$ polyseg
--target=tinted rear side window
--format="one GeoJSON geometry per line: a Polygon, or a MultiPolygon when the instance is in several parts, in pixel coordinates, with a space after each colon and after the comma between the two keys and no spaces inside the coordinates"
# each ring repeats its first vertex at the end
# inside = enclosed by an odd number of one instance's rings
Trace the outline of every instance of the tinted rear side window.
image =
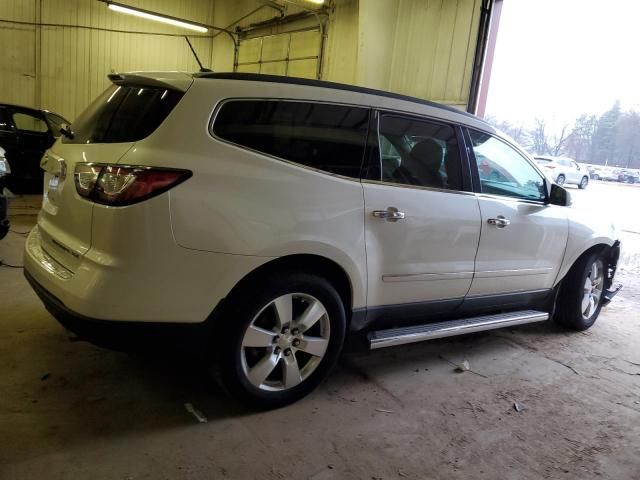
{"type": "Polygon", "coordinates": [[[86,109],[70,127],[74,134],[74,139],[63,138],[63,143],[114,143],[138,141],[150,135],[164,120],[182,97],[182,93],[167,89],[132,86],[120,86],[112,85],[86,109]]]}
{"type": "Polygon", "coordinates": [[[254,150],[324,171],[354,178],[359,178],[364,153],[368,124],[369,110],[365,108],[306,102],[257,100],[243,101],[226,102],[216,116],[213,127],[213,133],[220,138],[254,150]]]}

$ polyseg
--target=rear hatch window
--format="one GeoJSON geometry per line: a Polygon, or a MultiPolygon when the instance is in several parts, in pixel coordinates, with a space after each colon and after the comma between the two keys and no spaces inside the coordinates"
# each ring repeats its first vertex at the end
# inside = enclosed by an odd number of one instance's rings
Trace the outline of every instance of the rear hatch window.
{"type": "Polygon", "coordinates": [[[141,140],[153,133],[169,114],[182,97],[182,92],[162,88],[141,86],[122,86],[112,85],[85,110],[71,126],[74,138],[63,137],[63,143],[87,144],[94,143],[116,143],[133,142],[141,140]]]}

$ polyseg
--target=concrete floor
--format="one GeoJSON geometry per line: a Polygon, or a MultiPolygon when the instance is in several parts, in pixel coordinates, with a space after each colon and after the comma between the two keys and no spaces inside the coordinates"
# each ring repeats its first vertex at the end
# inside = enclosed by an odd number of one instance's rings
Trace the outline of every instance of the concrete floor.
{"type": "MultiPolygon", "coordinates": [[[[337,369],[318,390],[299,403],[277,411],[258,413],[246,412],[201,382],[201,373],[192,365],[172,358],[142,357],[107,351],[82,342],[72,342],[48,314],[24,280],[21,269],[0,268],[0,479],[220,479],[345,479],[494,479],[586,478],[640,479],[640,224],[640,216],[632,211],[640,202],[640,188],[595,183],[585,192],[574,191],[577,207],[619,217],[622,225],[625,254],[619,278],[626,288],[587,333],[570,333],[546,323],[379,351],[344,355],[337,369]],[[208,423],[199,423],[183,404],[190,403],[207,417],[208,423]],[[455,374],[454,365],[468,359],[471,371],[455,374]],[[513,407],[516,401],[525,408],[518,413],[513,407]]],[[[26,232],[34,222],[38,204],[31,199],[17,199],[12,220],[15,232],[26,232]]],[[[24,237],[14,232],[0,243],[0,259],[19,266],[24,237]]]]}

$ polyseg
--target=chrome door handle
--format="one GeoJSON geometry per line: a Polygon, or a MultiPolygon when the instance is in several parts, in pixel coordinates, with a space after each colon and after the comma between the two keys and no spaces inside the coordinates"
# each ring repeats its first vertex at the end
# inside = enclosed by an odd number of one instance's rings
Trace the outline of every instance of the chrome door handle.
{"type": "Polygon", "coordinates": [[[389,207],[385,210],[374,210],[372,213],[374,217],[379,218],[385,219],[391,222],[396,222],[401,219],[405,218],[405,212],[400,212],[397,208],[393,207],[389,207]]]}
{"type": "Polygon", "coordinates": [[[498,215],[497,218],[489,218],[487,221],[488,224],[493,225],[499,228],[504,228],[510,225],[510,220],[506,219],[503,215],[498,215]]]}

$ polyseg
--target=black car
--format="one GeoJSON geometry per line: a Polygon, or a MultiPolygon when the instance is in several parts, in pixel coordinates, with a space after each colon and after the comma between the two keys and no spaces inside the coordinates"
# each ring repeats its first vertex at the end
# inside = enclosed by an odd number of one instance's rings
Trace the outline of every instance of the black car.
{"type": "Polygon", "coordinates": [[[10,171],[10,168],[5,158],[5,150],[0,146],[0,240],[5,237],[9,230],[8,207],[8,197],[5,193],[5,180],[10,171]]]}
{"type": "Polygon", "coordinates": [[[14,193],[41,193],[43,186],[43,171],[40,167],[40,161],[44,151],[50,147],[60,135],[60,128],[69,122],[61,116],[52,112],[20,106],[5,104],[0,104],[0,145],[5,151],[6,158],[10,165],[11,173],[6,179],[6,186],[14,193]]]}
{"type": "Polygon", "coordinates": [[[620,182],[633,184],[640,183],[640,171],[636,170],[622,170],[618,176],[618,181],[620,182]]]}

